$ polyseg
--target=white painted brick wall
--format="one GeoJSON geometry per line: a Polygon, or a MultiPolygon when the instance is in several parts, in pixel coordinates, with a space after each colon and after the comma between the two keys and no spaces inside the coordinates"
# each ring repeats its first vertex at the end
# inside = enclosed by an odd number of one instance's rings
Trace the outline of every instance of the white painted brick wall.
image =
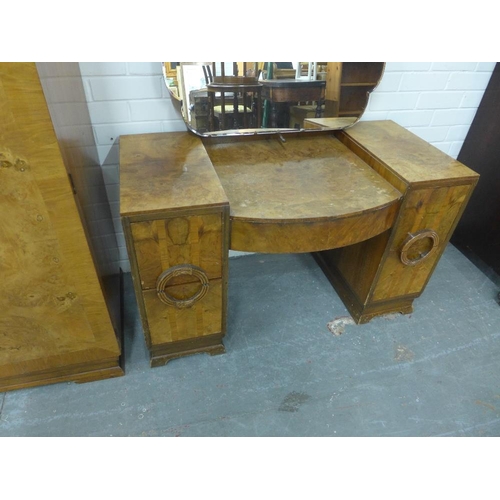
{"type": "MultiPolygon", "coordinates": [[[[379,85],[371,95],[363,120],[389,119],[398,123],[453,157],[457,157],[496,63],[458,62],[388,62],[386,66],[384,75],[379,85]]],[[[118,140],[120,135],[140,133],[180,131],[187,129],[173,106],[163,80],[161,64],[152,62],[124,62],[96,63],[84,62],[80,67],[99,156],[104,176],[120,250],[121,267],[126,272],[130,270],[119,214],[119,195],[118,140]]]]}
{"type": "Polygon", "coordinates": [[[367,109],[361,120],[391,119],[456,159],[459,153],[496,63],[458,62],[418,63],[388,62],[386,66],[384,75],[379,85],[371,95],[367,109]]]}

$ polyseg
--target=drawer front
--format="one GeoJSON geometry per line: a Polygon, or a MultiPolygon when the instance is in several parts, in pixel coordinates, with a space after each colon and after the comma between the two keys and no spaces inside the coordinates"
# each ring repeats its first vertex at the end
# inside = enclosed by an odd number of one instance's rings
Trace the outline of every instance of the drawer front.
{"type": "MultiPolygon", "coordinates": [[[[165,271],[175,266],[189,264],[202,268],[209,280],[221,278],[222,274],[222,213],[214,214],[194,215],[131,223],[130,226],[137,263],[141,287],[144,290],[156,289],[157,281],[160,275],[165,271]]],[[[196,277],[188,274],[182,274],[172,278],[169,282],[169,286],[198,281],[196,277]]]]}
{"type": "MultiPolygon", "coordinates": [[[[156,345],[205,336],[222,332],[222,279],[209,280],[207,293],[193,304],[188,307],[178,307],[164,303],[159,297],[156,290],[146,290],[142,292],[149,332],[150,341],[152,345],[156,345]]],[[[166,292],[173,298],[181,302],[195,296],[203,285],[199,282],[187,283],[167,287],[166,292]]]]}

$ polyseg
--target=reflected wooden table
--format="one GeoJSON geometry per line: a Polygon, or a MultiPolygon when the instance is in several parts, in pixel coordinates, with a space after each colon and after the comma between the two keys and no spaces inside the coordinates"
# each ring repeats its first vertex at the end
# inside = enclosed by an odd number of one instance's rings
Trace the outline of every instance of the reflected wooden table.
{"type": "Polygon", "coordinates": [[[325,96],[326,81],[316,80],[276,79],[274,80],[262,80],[262,98],[270,103],[270,112],[269,123],[263,126],[276,127],[289,127],[289,108],[291,103],[306,102],[316,102],[316,115],[318,118],[321,114],[321,106],[325,96]]]}
{"type": "Polygon", "coordinates": [[[380,314],[412,312],[414,299],[422,293],[464,209],[478,178],[475,172],[391,121],[360,122],[344,131],[315,131],[285,134],[200,138],[188,132],[121,136],[120,143],[121,213],[135,288],[152,366],[160,365],[175,357],[201,352],[213,354],[224,352],[223,338],[226,328],[228,259],[229,249],[254,252],[280,253],[311,252],[340,296],[356,323],[363,323],[380,314]]]}

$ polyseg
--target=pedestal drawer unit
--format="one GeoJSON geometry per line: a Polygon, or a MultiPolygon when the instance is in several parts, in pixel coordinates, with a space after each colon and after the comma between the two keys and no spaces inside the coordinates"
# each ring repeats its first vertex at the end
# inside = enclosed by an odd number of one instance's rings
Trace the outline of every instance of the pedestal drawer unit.
{"type": "Polygon", "coordinates": [[[339,139],[403,194],[400,211],[392,228],[376,237],[351,246],[317,253],[315,257],[343,300],[356,322],[364,323],[376,316],[393,312],[410,313],[413,309],[413,302],[424,290],[457,224],[480,177],[473,171],[392,121],[359,122],[356,126],[338,133],[339,139]]]}
{"type": "Polygon", "coordinates": [[[163,365],[172,358],[199,352],[220,353],[225,351],[221,340],[225,332],[229,214],[229,205],[208,156],[197,138],[185,133],[121,136],[120,150],[121,214],[130,261],[133,280],[152,366],[163,365]]]}

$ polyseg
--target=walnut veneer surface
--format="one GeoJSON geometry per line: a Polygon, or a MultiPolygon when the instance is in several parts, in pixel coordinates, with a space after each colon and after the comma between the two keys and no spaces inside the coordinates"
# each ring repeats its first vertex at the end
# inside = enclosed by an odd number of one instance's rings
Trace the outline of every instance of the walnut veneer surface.
{"type": "Polygon", "coordinates": [[[120,347],[110,316],[74,195],[62,157],[35,63],[0,63],[0,205],[2,212],[0,227],[0,273],[2,284],[0,291],[0,391],[70,380],[79,382],[124,375],[119,363],[120,347]]]}
{"type": "Polygon", "coordinates": [[[401,194],[332,135],[298,134],[282,140],[276,135],[266,139],[253,138],[237,142],[229,139],[216,141],[204,140],[205,147],[229,200],[231,211],[231,248],[235,250],[277,253],[318,251],[351,244],[379,234],[391,226],[396,214],[401,194]]]}
{"type": "Polygon", "coordinates": [[[163,364],[173,357],[204,351],[212,353],[222,352],[227,308],[227,268],[228,250],[281,253],[312,252],[357,322],[362,323],[377,315],[392,312],[409,313],[414,300],[424,289],[458,221],[478,178],[477,174],[391,121],[359,122],[348,130],[251,136],[199,138],[189,133],[147,134],[121,137],[121,178],[122,216],[141,314],[153,365],[163,364]],[[178,278],[191,285],[190,290],[178,288],[178,278]]]}

